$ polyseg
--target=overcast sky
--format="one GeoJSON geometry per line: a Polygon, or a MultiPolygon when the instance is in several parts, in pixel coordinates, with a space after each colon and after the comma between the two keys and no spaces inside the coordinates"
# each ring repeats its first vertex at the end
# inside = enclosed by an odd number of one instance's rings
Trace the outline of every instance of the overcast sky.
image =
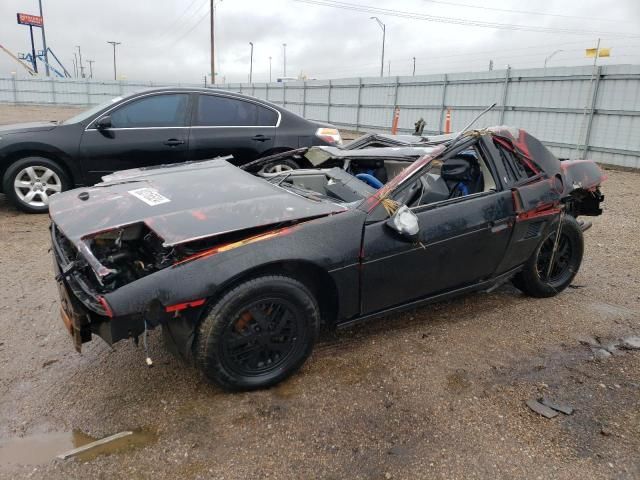
{"type": "MultiPolygon", "coordinates": [[[[515,68],[542,67],[546,57],[556,50],[561,49],[549,62],[550,66],[589,64],[592,60],[585,57],[584,48],[594,47],[598,36],[602,37],[601,47],[611,47],[611,58],[601,60],[602,64],[640,64],[640,0],[575,0],[527,2],[512,0],[345,0],[346,3],[442,17],[513,25],[579,31],[585,34],[551,33],[462,25],[399,17],[390,14],[377,14],[387,27],[387,58],[391,63],[391,75],[411,75],[412,57],[416,57],[416,74],[487,70],[490,58],[498,70],[509,64],[515,68]]],[[[71,72],[75,45],[81,45],[83,60],[94,60],[94,78],[113,79],[111,39],[123,43],[118,48],[118,74],[129,80],[200,82],[209,71],[209,0],[161,0],[145,1],[123,0],[42,0],[48,44],[71,72]]],[[[288,0],[223,0],[216,8],[216,45],[218,81],[237,82],[248,81],[250,41],[254,43],[254,82],[269,80],[269,56],[273,56],[273,78],[283,75],[283,43],[287,43],[287,75],[314,78],[336,78],[379,75],[382,32],[369,12],[340,9],[288,0]]],[[[29,51],[29,28],[16,23],[16,12],[38,14],[38,0],[0,0],[0,43],[15,53],[29,51]]],[[[0,51],[0,74],[25,73],[10,57],[0,51]]],[[[40,30],[34,28],[37,48],[41,48],[40,30]]]]}

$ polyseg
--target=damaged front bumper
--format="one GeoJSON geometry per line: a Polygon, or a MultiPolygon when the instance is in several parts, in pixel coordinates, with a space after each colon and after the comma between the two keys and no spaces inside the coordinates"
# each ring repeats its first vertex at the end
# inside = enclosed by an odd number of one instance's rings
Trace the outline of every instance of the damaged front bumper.
{"type": "Polygon", "coordinates": [[[165,339],[168,349],[189,360],[197,320],[204,305],[204,299],[182,303],[165,307],[157,301],[151,302],[144,311],[127,315],[114,316],[108,301],[94,289],[81,270],[82,258],[52,222],[51,231],[54,271],[60,299],[60,314],[66,328],[72,337],[75,349],[80,352],[83,343],[91,341],[93,334],[97,335],[110,345],[124,339],[131,338],[137,339],[146,329],[162,325],[165,339]]]}
{"type": "Polygon", "coordinates": [[[91,287],[88,281],[79,270],[81,260],[73,257],[72,247],[52,222],[50,229],[51,233],[54,271],[60,298],[62,320],[72,337],[76,350],[80,352],[82,344],[91,341],[93,333],[98,335],[109,344],[138,333],[145,328],[142,315],[119,318],[117,322],[113,321],[111,310],[106,300],[91,287]]]}

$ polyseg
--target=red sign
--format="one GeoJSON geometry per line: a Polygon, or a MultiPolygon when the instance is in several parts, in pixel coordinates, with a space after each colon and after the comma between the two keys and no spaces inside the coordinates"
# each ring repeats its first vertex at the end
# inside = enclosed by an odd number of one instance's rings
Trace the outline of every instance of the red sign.
{"type": "Polygon", "coordinates": [[[43,17],[39,16],[21,13],[17,13],[17,23],[19,24],[32,26],[39,27],[43,27],[43,17]]]}

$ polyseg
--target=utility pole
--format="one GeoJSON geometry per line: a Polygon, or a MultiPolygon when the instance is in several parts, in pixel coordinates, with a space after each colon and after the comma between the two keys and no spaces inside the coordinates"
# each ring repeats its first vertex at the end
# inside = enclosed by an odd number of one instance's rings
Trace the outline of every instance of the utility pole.
{"type": "MultiPolygon", "coordinates": [[[[43,19],[41,29],[43,48],[44,57],[46,73],[47,78],[50,74],[49,69],[48,52],[46,40],[44,21],[43,19]]],[[[42,0],[39,0],[39,9],[40,17],[43,18],[43,13],[42,4],[42,0]]]]}
{"type": "Polygon", "coordinates": [[[411,75],[415,76],[416,66],[416,58],[414,55],[413,60],[413,74],[411,75]]]}
{"type": "Polygon", "coordinates": [[[287,76],[286,69],[286,50],[287,44],[285,43],[283,43],[283,77],[285,77],[287,76]]]}
{"type": "Polygon", "coordinates": [[[216,75],[215,68],[215,12],[216,4],[221,2],[224,0],[210,0],[210,58],[211,66],[210,64],[211,76],[211,83],[212,85],[216,84],[215,75],[216,75]]]}
{"type": "Polygon", "coordinates": [[[253,42],[249,42],[250,46],[250,63],[249,82],[250,84],[253,83],[252,80],[253,60],[253,54],[254,46],[253,42]]]}
{"type": "Polygon", "coordinates": [[[488,66],[489,71],[493,71],[493,69],[494,63],[492,59],[489,62],[489,68],[488,66]]]}
{"type": "Polygon", "coordinates": [[[90,79],[93,79],[93,69],[92,65],[96,62],[93,60],[87,60],[89,59],[85,60],[88,62],[90,70],[90,79]]]}
{"type": "Polygon", "coordinates": [[[78,64],[77,55],[74,51],[74,74],[75,78],[78,78],[78,64]]]}
{"type": "Polygon", "coordinates": [[[272,80],[272,56],[269,56],[269,81],[271,84],[272,80]]]}
{"type": "Polygon", "coordinates": [[[382,48],[381,65],[380,77],[384,77],[384,65],[385,53],[386,31],[386,25],[377,17],[374,16],[369,18],[372,19],[376,21],[379,25],[382,30],[383,34],[382,48]]]}
{"type": "Polygon", "coordinates": [[[80,74],[81,78],[85,78],[83,62],[82,63],[81,48],[80,46],[76,46],[77,50],[78,48],[79,64],[80,74]]]}
{"type": "Polygon", "coordinates": [[[391,61],[388,61],[388,75],[390,78],[391,74],[391,61]]]}
{"type": "Polygon", "coordinates": [[[121,43],[122,42],[108,41],[106,42],[110,44],[113,46],[113,62],[114,76],[114,80],[117,80],[117,75],[116,56],[116,46],[120,45],[121,43]]]}

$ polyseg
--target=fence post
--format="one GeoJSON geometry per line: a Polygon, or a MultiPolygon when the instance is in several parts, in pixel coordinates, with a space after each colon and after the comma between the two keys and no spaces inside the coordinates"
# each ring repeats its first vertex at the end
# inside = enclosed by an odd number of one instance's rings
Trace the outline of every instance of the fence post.
{"type": "Polygon", "coordinates": [[[445,112],[446,102],[446,95],[448,80],[447,74],[444,74],[443,86],[442,93],[441,110],[439,116],[439,120],[438,131],[441,135],[443,132],[443,125],[445,112]]]}
{"type": "Polygon", "coordinates": [[[330,122],[331,101],[332,82],[333,81],[329,80],[328,91],[327,110],[327,122],[330,122]]]}
{"type": "Polygon", "coordinates": [[[17,90],[16,75],[12,75],[12,86],[14,103],[17,104],[18,102],[17,90]]]}
{"type": "MultiPolygon", "coordinates": [[[[589,115],[584,141],[582,150],[585,159],[588,152],[590,145],[590,139],[592,128],[595,111],[596,107],[600,81],[602,74],[602,67],[598,65],[596,74],[595,83],[593,90],[589,115]]],[[[580,153],[580,150],[577,152],[580,153]]]]}
{"type": "Polygon", "coordinates": [[[503,125],[504,121],[508,89],[510,78],[510,73],[511,67],[507,66],[504,83],[502,95],[502,108],[501,108],[499,124],[503,125]]]}
{"type": "Polygon", "coordinates": [[[305,79],[303,82],[303,96],[302,115],[305,119],[306,117],[306,113],[307,93],[307,82],[305,79]]]}
{"type": "Polygon", "coordinates": [[[50,80],[51,89],[51,93],[52,103],[55,104],[56,104],[56,94],[55,81],[53,77],[50,80]]]}
{"type": "Polygon", "coordinates": [[[362,77],[358,77],[358,92],[357,96],[356,115],[356,122],[355,127],[356,131],[359,131],[360,123],[361,105],[361,101],[362,81],[362,77]]]}

